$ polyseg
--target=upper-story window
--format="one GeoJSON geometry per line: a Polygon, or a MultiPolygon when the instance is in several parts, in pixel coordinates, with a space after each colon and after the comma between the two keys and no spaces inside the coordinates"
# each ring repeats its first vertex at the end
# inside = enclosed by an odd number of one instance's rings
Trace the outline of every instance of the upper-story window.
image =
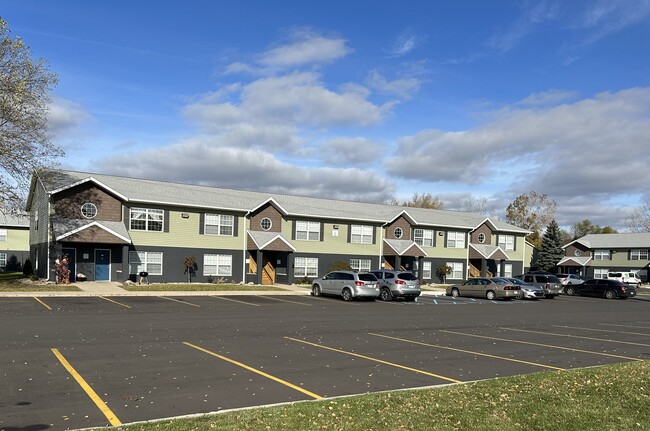
{"type": "Polygon", "coordinates": [[[352,225],[351,227],[350,242],[356,244],[372,244],[373,234],[373,227],[364,225],[352,225]]]}
{"type": "Polygon", "coordinates": [[[630,260],[648,260],[648,249],[632,249],[630,253],[630,260]]]}
{"type": "Polygon", "coordinates": [[[395,238],[399,239],[403,236],[403,232],[402,228],[398,227],[394,229],[394,232],[395,238]]]}
{"type": "Polygon", "coordinates": [[[95,204],[91,203],[84,203],[81,208],[81,213],[83,217],[90,219],[95,218],[97,214],[97,208],[95,204]]]}
{"type": "Polygon", "coordinates": [[[499,235],[499,241],[498,246],[504,250],[507,251],[514,251],[515,241],[515,237],[512,235],[499,235]]]}
{"type": "Polygon", "coordinates": [[[158,209],[136,208],[130,208],[130,230],[139,230],[163,232],[164,211],[158,209]]]}
{"type": "Polygon", "coordinates": [[[233,236],[234,228],[234,215],[212,214],[205,214],[205,222],[204,231],[206,235],[233,236]]]}
{"type": "Polygon", "coordinates": [[[434,230],[418,229],[414,229],[414,242],[417,244],[422,246],[433,247],[434,235],[434,230]]]}
{"type": "Polygon", "coordinates": [[[272,221],[270,218],[266,217],[260,221],[260,227],[265,231],[267,231],[271,229],[272,225],[272,221]]]}
{"type": "Polygon", "coordinates": [[[296,221],[296,234],[295,238],[298,240],[320,241],[320,222],[302,221],[296,221]]]}
{"type": "Polygon", "coordinates": [[[6,242],[7,240],[7,229],[0,229],[0,242],[6,242]]]}
{"type": "Polygon", "coordinates": [[[594,260],[610,260],[610,250],[607,250],[602,249],[598,250],[594,250],[594,260]]]}
{"type": "Polygon", "coordinates": [[[484,233],[479,233],[478,238],[477,238],[479,243],[483,244],[485,241],[486,237],[484,233]]]}
{"type": "Polygon", "coordinates": [[[465,234],[466,233],[462,232],[451,231],[447,233],[447,239],[446,244],[447,248],[465,248],[465,234]]]}

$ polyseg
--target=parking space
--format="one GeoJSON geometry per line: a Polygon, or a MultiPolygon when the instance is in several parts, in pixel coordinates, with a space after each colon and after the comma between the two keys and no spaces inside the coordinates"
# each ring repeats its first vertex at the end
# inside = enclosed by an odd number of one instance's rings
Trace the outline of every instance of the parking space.
{"type": "Polygon", "coordinates": [[[554,300],[526,301],[491,301],[479,299],[422,296],[416,303],[367,301],[344,302],[336,298],[251,296],[133,297],[78,298],[3,298],[0,302],[0,362],[6,395],[0,403],[0,429],[29,429],[41,425],[55,430],[105,425],[289,401],[307,400],[384,390],[429,386],[543,371],[558,372],[573,368],[650,359],[650,342],[647,301],[608,301],[595,298],[560,297],[554,300]]]}

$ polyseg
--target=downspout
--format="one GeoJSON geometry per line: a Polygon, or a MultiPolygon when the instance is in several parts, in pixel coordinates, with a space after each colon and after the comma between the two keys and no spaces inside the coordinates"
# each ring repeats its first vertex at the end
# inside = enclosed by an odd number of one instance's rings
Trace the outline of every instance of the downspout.
{"type": "Polygon", "coordinates": [[[242,261],[242,284],[245,285],[247,284],[246,281],[247,270],[246,265],[247,243],[247,239],[248,231],[250,228],[250,218],[249,220],[250,210],[244,215],[244,228],[243,243],[242,252],[243,256],[242,261]]]}
{"type": "Polygon", "coordinates": [[[383,239],[384,229],[386,225],[386,223],[384,223],[384,224],[380,226],[380,238],[378,242],[379,246],[379,268],[377,269],[384,269],[383,262],[383,239]]]}

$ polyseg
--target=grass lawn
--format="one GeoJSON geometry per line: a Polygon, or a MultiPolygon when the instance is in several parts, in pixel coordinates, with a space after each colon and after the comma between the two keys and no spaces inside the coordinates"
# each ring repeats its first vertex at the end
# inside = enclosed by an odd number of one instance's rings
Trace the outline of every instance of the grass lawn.
{"type": "Polygon", "coordinates": [[[272,286],[258,285],[221,284],[205,283],[158,283],[160,284],[138,285],[124,285],[122,288],[129,291],[283,291],[284,289],[272,286]]]}
{"type": "Polygon", "coordinates": [[[201,430],[224,431],[263,431],[272,430],[295,431],[318,430],[355,431],[435,430],[510,431],[547,430],[575,431],[594,430],[650,430],[650,361],[644,361],[557,372],[545,372],[429,389],[391,392],[236,411],[190,419],[169,420],[121,427],[123,431],[197,431],[201,430]]]}
{"type": "Polygon", "coordinates": [[[78,287],[71,285],[41,284],[21,283],[21,279],[25,278],[23,274],[18,272],[2,272],[0,275],[0,292],[56,292],[77,291],[81,291],[78,287]]]}

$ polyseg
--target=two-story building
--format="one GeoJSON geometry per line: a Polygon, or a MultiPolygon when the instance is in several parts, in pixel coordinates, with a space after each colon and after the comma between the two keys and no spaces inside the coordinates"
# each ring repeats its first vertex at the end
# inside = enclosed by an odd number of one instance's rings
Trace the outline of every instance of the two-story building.
{"type": "Polygon", "coordinates": [[[644,282],[648,282],[648,269],[650,265],[650,233],[620,233],[616,234],[590,234],[571,242],[563,247],[565,251],[565,257],[560,260],[558,267],[564,272],[579,274],[591,278],[606,278],[608,272],[628,271],[637,273],[644,282]]]}
{"type": "Polygon", "coordinates": [[[67,255],[72,276],[81,273],[89,280],[102,281],[136,280],[140,272],[147,272],[149,281],[177,282],[186,280],[184,260],[192,256],[197,262],[196,281],[217,281],[268,284],[288,284],[324,275],[333,264],[343,262],[355,269],[396,268],[412,271],[424,281],[438,281],[437,268],[446,265],[453,270],[446,280],[461,281],[471,275],[511,275],[521,273],[528,264],[524,237],[530,232],[505,223],[488,219],[477,214],[236,190],[71,171],[49,170],[33,176],[27,206],[30,216],[30,251],[36,275],[53,280],[55,261],[67,255]]]}
{"type": "Polygon", "coordinates": [[[27,214],[16,214],[0,212],[0,270],[7,271],[21,271],[25,262],[29,256],[29,218],[27,214]]]}

